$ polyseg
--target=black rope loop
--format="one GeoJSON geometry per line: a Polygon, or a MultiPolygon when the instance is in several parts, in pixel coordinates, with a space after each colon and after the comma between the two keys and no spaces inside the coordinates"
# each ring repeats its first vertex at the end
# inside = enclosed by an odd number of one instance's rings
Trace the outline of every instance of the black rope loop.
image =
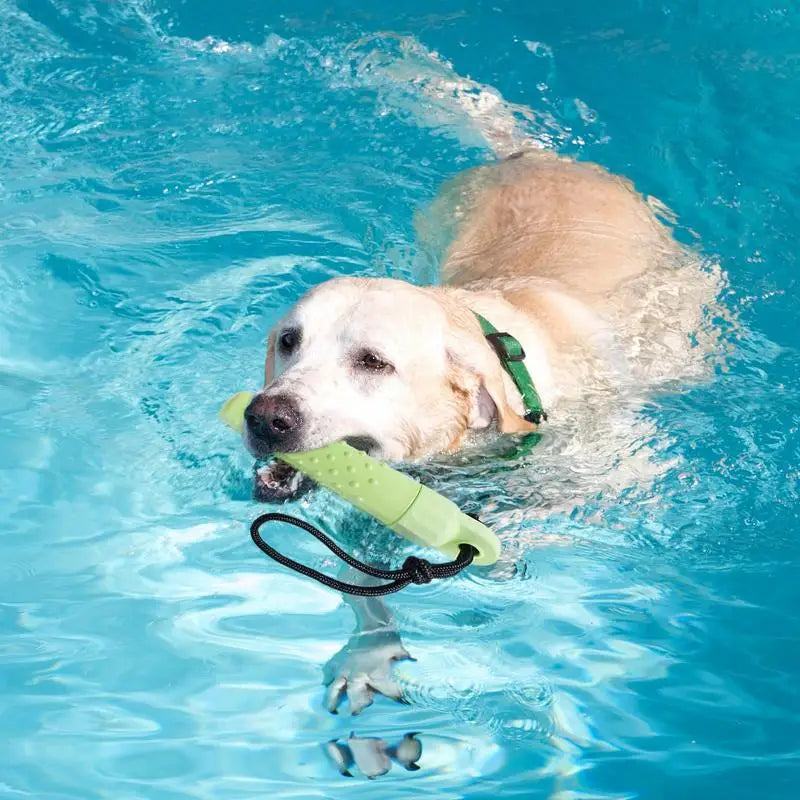
{"type": "Polygon", "coordinates": [[[398,591],[411,583],[422,585],[436,579],[452,577],[471,564],[478,551],[470,544],[460,544],[457,559],[444,563],[434,564],[422,558],[409,556],[398,570],[385,570],[363,563],[347,553],[325,534],[313,525],[301,519],[278,512],[271,512],[261,515],[252,522],[250,531],[252,539],[259,549],[278,563],[337,591],[367,597],[384,595],[398,591]],[[348,583],[331,577],[284,555],[265,542],[260,533],[260,528],[267,522],[282,522],[304,530],[312,535],[345,563],[369,576],[389,581],[383,585],[365,586],[348,583]]]}

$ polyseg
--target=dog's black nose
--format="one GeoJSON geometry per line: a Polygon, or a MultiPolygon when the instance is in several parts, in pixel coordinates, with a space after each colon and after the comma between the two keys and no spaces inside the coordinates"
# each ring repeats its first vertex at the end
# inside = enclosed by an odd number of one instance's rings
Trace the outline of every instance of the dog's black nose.
{"type": "Polygon", "coordinates": [[[300,427],[302,422],[302,416],[297,405],[291,397],[284,395],[257,395],[246,408],[244,416],[248,431],[253,438],[262,442],[280,446],[282,442],[287,442],[300,427]]]}

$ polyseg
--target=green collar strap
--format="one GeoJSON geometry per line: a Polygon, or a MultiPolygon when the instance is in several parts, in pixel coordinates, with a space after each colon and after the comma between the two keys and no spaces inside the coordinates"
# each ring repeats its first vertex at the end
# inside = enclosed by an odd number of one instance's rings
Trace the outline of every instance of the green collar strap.
{"type": "Polygon", "coordinates": [[[485,317],[473,312],[479,323],[485,337],[496,353],[504,369],[509,375],[522,398],[524,410],[524,418],[531,423],[538,424],[543,420],[547,420],[547,415],[542,406],[541,400],[528,370],[524,362],[526,356],[523,347],[515,337],[506,332],[500,332],[485,317]]]}

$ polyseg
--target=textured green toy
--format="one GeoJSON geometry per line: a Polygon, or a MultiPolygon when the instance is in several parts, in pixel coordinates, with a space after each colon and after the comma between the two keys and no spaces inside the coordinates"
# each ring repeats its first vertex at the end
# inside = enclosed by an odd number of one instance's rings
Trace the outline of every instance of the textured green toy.
{"type": "MultiPolygon", "coordinates": [[[[298,453],[275,453],[276,457],[289,464],[375,518],[398,534],[417,544],[434,547],[450,558],[457,557],[460,544],[470,544],[478,551],[474,559],[475,565],[490,565],[496,562],[500,553],[500,543],[496,535],[483,524],[462,512],[454,503],[402,473],[342,442],[336,442],[322,448],[298,453]]],[[[232,428],[241,432],[244,425],[244,412],[254,394],[241,391],[229,399],[220,410],[220,418],[232,428]]]]}

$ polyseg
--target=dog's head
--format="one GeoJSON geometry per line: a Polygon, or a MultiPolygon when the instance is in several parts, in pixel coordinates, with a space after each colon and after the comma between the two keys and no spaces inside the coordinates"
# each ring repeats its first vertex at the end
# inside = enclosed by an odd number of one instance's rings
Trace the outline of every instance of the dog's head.
{"type": "Polygon", "coordinates": [[[291,452],[317,448],[342,439],[375,456],[391,460],[401,460],[456,449],[469,429],[487,428],[495,422],[502,432],[530,431],[533,427],[512,409],[506,396],[502,366],[483,336],[479,324],[470,309],[443,290],[417,287],[396,280],[343,278],[324,283],[307,294],[271,332],[267,351],[265,385],[246,409],[245,439],[252,453],[262,458],[273,452],[291,452]]]}

